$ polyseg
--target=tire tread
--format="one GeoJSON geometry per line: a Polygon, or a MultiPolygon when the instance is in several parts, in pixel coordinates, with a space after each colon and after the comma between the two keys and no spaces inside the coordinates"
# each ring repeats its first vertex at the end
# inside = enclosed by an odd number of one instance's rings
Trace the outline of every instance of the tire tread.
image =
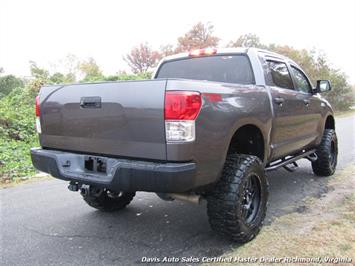
{"type": "MultiPolygon", "coordinates": [[[[221,179],[219,181],[216,185],[212,193],[208,197],[208,201],[207,210],[210,224],[212,229],[223,235],[228,237],[237,242],[244,243],[249,241],[255,237],[262,227],[262,221],[264,220],[266,213],[266,206],[260,210],[261,212],[261,223],[256,225],[253,229],[247,232],[241,226],[243,223],[236,210],[236,204],[240,199],[239,190],[245,177],[245,173],[255,164],[262,168],[262,162],[256,156],[248,155],[233,154],[228,156],[226,160],[221,179]]],[[[268,184],[266,179],[264,176],[266,183],[265,191],[266,193],[266,200],[268,195],[268,184]]]]}
{"type": "Polygon", "coordinates": [[[337,146],[337,140],[335,130],[331,129],[325,129],[323,135],[321,142],[321,143],[318,147],[316,152],[318,159],[314,162],[312,162],[312,168],[314,173],[318,176],[328,176],[332,175],[335,171],[335,169],[336,163],[333,169],[330,164],[329,159],[329,154],[331,151],[330,149],[331,143],[334,139],[336,143],[337,146]]]}

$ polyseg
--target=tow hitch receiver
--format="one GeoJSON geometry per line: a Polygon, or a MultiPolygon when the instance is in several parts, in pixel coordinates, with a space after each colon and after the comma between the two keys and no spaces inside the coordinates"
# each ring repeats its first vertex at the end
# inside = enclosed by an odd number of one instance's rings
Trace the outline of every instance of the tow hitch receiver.
{"type": "Polygon", "coordinates": [[[107,167],[107,163],[105,158],[95,157],[91,156],[87,156],[86,158],[85,156],[85,161],[84,166],[86,171],[104,173],[106,173],[107,167]]]}

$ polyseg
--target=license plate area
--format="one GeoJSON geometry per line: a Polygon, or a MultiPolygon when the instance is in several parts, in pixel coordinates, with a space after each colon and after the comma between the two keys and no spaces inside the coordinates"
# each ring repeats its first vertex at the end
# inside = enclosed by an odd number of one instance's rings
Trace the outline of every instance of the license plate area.
{"type": "Polygon", "coordinates": [[[84,169],[86,172],[97,173],[107,174],[107,161],[105,158],[99,157],[89,156],[85,156],[84,161],[84,169]]]}

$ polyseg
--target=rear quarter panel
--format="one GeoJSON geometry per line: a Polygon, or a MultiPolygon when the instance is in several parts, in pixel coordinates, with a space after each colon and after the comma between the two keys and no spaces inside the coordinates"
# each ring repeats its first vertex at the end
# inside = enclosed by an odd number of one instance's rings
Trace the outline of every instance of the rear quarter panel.
{"type": "Polygon", "coordinates": [[[241,127],[245,125],[255,125],[260,129],[263,135],[266,149],[265,152],[265,158],[269,155],[268,145],[272,120],[272,114],[268,91],[264,86],[246,85],[241,85],[213,82],[172,80],[168,80],[167,86],[166,90],[182,90],[197,91],[202,94],[203,104],[199,115],[196,120],[196,139],[193,143],[177,144],[167,144],[167,159],[170,161],[188,161],[192,160],[197,162],[197,171],[198,179],[202,183],[208,184],[217,180],[220,174],[224,164],[230,142],[234,133],[241,127]],[[221,96],[220,101],[216,101],[208,94],[217,94],[221,96]]]}

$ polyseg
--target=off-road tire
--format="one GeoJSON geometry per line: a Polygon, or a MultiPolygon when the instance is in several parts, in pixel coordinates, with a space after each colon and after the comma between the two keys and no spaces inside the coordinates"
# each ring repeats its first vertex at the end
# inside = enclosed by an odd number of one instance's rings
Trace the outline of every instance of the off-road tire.
{"type": "Polygon", "coordinates": [[[266,214],[268,194],[268,183],[262,162],[256,156],[237,154],[232,154],[227,157],[222,174],[221,178],[216,185],[211,193],[207,197],[207,211],[211,228],[218,233],[236,242],[243,243],[250,241],[257,235],[261,228],[266,214]],[[245,200],[245,194],[248,181],[253,178],[257,180],[259,184],[259,193],[260,199],[255,216],[252,221],[247,222],[243,215],[243,203],[245,200]]]}
{"type": "Polygon", "coordinates": [[[316,161],[312,162],[312,168],[315,175],[320,176],[329,176],[334,174],[336,168],[337,162],[338,147],[337,146],[337,138],[336,133],[334,129],[325,129],[323,135],[321,142],[316,151],[317,159],[316,161]]]}
{"type": "Polygon", "coordinates": [[[101,193],[86,195],[82,195],[84,200],[88,205],[101,211],[107,212],[111,212],[120,210],[126,207],[133,199],[135,195],[135,192],[128,192],[112,193],[106,190],[102,190],[101,193]]]}

